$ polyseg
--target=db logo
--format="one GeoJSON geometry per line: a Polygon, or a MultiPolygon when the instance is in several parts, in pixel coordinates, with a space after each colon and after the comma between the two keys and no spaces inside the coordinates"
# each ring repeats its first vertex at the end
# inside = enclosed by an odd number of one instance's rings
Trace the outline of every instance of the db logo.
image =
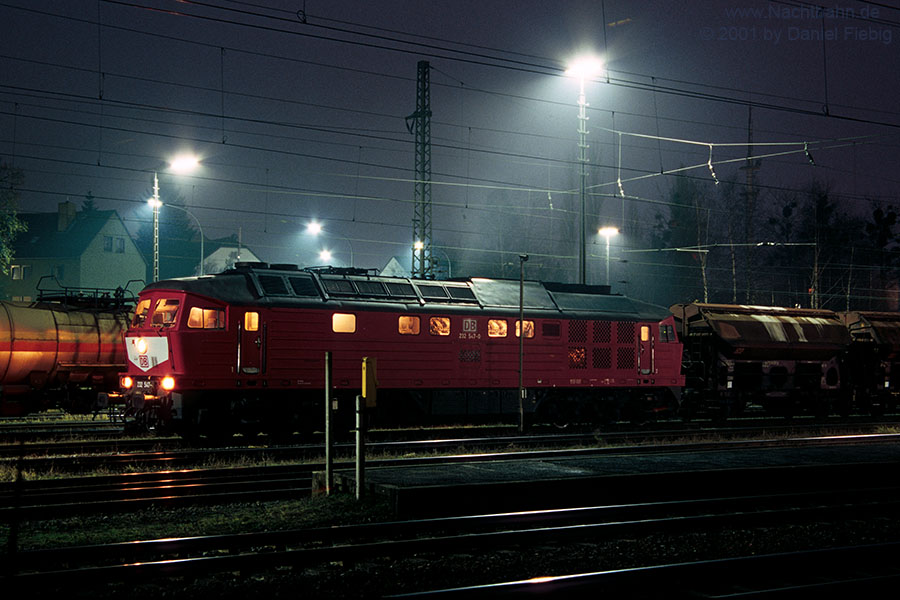
{"type": "Polygon", "coordinates": [[[149,362],[149,358],[145,355],[140,355],[139,358],[139,367],[144,369],[148,369],[150,366],[149,362]]]}

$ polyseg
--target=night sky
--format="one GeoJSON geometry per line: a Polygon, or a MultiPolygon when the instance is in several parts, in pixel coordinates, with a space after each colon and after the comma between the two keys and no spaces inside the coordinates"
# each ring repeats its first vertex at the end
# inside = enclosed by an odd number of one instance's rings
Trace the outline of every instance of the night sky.
{"type": "MultiPolygon", "coordinates": [[[[610,224],[623,230],[612,242],[614,281],[627,293],[639,296],[638,263],[654,260],[650,254],[621,263],[624,250],[646,249],[656,213],[666,213],[676,169],[706,190],[721,182],[746,182],[747,139],[752,133],[760,211],[773,210],[777,199],[820,182],[849,210],[863,215],[898,198],[898,94],[900,11],[884,3],[847,0],[821,5],[788,1],[676,0],[436,0],[432,1],[268,0],[0,0],[0,160],[24,170],[21,211],[52,211],[67,198],[80,205],[89,192],[97,208],[117,210],[133,233],[152,218],[148,206],[153,170],[159,170],[162,200],[180,202],[201,221],[207,238],[237,235],[265,262],[317,264],[320,246],[331,248],[335,263],[359,266],[381,268],[394,255],[408,267],[412,244],[414,141],[404,119],[415,110],[417,61],[431,64],[433,237],[435,260],[451,260],[450,275],[518,275],[517,254],[530,253],[530,265],[554,267],[541,278],[576,282],[579,207],[578,82],[562,74],[573,57],[590,52],[605,60],[608,72],[586,83],[589,148],[587,218],[589,232],[610,224]],[[203,167],[188,177],[167,172],[166,161],[184,150],[200,155],[203,167]],[[316,240],[304,232],[311,219],[323,223],[324,233],[316,240]]],[[[602,279],[604,250],[591,235],[588,282],[602,279]]],[[[728,211],[719,207],[708,216],[714,221],[728,211]]]]}

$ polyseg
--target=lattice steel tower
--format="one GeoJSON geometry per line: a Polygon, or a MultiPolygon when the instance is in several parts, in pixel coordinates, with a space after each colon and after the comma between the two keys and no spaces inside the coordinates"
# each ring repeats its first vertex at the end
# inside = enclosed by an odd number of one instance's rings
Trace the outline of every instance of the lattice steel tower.
{"type": "Polygon", "coordinates": [[[432,114],[430,106],[430,66],[428,61],[418,61],[416,111],[405,119],[409,132],[415,134],[415,175],[412,264],[411,273],[413,277],[433,280],[435,276],[432,255],[431,161],[431,118],[432,114]]]}

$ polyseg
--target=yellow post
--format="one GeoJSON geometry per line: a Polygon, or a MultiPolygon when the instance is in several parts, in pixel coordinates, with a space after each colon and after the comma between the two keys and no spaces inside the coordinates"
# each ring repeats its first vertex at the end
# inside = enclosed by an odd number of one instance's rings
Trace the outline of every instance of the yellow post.
{"type": "Polygon", "coordinates": [[[376,406],[377,378],[377,362],[375,357],[364,357],[362,364],[362,395],[365,399],[365,404],[367,408],[372,408],[376,406]]]}

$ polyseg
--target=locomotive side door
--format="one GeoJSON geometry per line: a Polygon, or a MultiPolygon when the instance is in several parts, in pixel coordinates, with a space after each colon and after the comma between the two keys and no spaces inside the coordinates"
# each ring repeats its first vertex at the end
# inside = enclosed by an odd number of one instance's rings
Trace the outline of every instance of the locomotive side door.
{"type": "Polygon", "coordinates": [[[265,360],[265,327],[258,312],[247,310],[239,319],[238,324],[237,367],[237,374],[260,374],[264,372],[265,360]]]}

